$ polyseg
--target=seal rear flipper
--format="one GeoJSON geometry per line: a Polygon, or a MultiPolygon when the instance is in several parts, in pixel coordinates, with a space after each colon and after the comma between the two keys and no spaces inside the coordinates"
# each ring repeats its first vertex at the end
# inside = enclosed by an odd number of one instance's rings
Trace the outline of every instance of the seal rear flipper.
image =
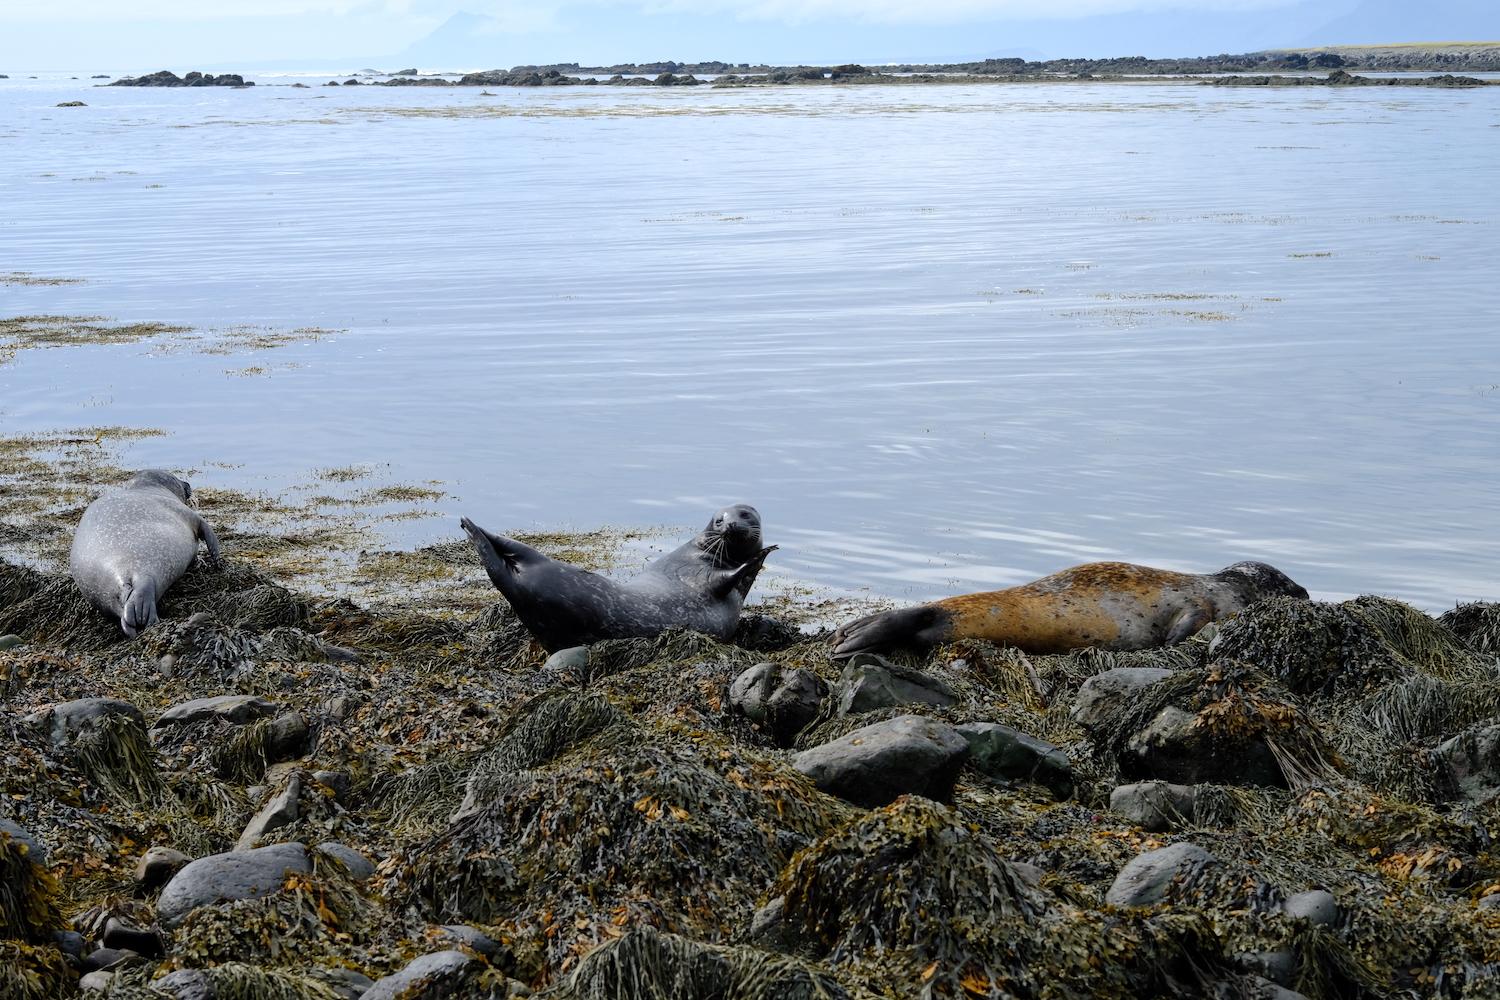
{"type": "Polygon", "coordinates": [[[120,595],[121,611],[120,620],[122,631],[132,639],[143,629],[155,624],[159,621],[156,605],[156,593],[154,585],[150,582],[140,585],[128,580],[122,585],[120,595]]]}
{"type": "Polygon", "coordinates": [[[836,659],[845,659],[858,654],[884,652],[896,647],[905,646],[928,649],[952,637],[954,612],[930,604],[884,612],[856,620],[840,627],[832,637],[836,645],[832,655],[836,659]]]}
{"type": "Polygon", "coordinates": [[[743,564],[735,569],[727,571],[712,583],[712,593],[715,600],[721,601],[731,593],[737,591],[742,601],[746,597],[761,569],[767,556],[779,547],[774,545],[762,549],[743,564]]]}

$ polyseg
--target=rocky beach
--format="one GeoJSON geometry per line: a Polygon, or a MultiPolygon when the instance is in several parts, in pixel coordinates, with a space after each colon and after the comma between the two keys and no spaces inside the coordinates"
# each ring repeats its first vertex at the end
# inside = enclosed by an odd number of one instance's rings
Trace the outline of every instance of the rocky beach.
{"type": "MultiPolygon", "coordinates": [[[[1445,997],[1490,995],[1500,978],[1500,810],[1500,604],[1465,604],[1435,619],[1396,600],[1266,601],[1174,648],[1036,656],[982,642],[834,663],[826,631],[800,628],[797,604],[750,608],[729,644],[684,630],[544,654],[499,595],[484,589],[472,550],[458,540],[415,552],[361,553],[354,582],[379,583],[357,600],[317,583],[336,555],[305,535],[249,529],[250,506],[206,489],[199,509],[218,522],[226,559],[197,565],[164,596],[161,622],[129,640],[55,567],[84,505],[124,472],[100,458],[104,432],[51,441],[52,461],[32,441],[7,443],[7,544],[26,543],[32,563],[0,562],[0,688],[6,737],[0,847],[0,990],[6,997],[239,998],[1134,997],[1445,997]]],[[[561,536],[534,540],[557,557],[603,567],[605,544],[561,536]]]]}

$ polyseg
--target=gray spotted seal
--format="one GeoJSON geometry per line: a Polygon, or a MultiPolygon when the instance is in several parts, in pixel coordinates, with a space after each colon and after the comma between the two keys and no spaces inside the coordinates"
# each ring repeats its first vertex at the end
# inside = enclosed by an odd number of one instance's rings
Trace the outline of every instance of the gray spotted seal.
{"type": "Polygon", "coordinates": [[[1271,565],[1246,560],[1212,574],[1185,574],[1120,562],[1091,563],[1068,569],[1031,583],[999,591],[970,594],[869,616],[843,625],[834,634],[834,657],[840,659],[867,652],[880,652],[899,646],[926,649],[961,638],[984,639],[1035,654],[1059,653],[1088,645],[1123,652],[1182,642],[1210,622],[1220,621],[1262,599],[1281,595],[1307,600],[1309,592],[1271,565]]]}
{"type": "Polygon", "coordinates": [[[551,558],[512,538],[487,532],[465,517],[461,522],[495,587],[505,596],[524,625],[549,652],[608,639],[653,636],[670,627],[685,627],[727,640],[734,634],[744,600],[767,556],[777,546],[761,547],[761,521],[757,511],[748,505],[734,505],[717,511],[704,531],[685,544],[654,561],[636,577],[624,584],[551,558]]]}
{"type": "Polygon", "coordinates": [[[219,544],[209,524],[186,504],[192,492],[189,484],[161,469],[137,471],[121,489],[106,493],[88,506],[75,532],[70,555],[70,572],[78,587],[96,608],[118,618],[125,634],[132,637],[158,620],[157,601],[195,560],[202,539],[212,560],[219,559],[219,544]]]}

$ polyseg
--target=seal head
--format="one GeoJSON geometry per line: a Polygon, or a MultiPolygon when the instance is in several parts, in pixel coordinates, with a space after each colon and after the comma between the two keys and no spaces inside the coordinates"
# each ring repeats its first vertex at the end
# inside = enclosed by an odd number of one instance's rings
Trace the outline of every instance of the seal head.
{"type": "Polygon", "coordinates": [[[494,585],[504,595],[528,630],[550,652],[612,638],[651,637],[670,627],[685,627],[727,640],[734,634],[743,602],[773,546],[762,548],[760,517],[752,506],[736,505],[718,510],[703,533],[649,564],[634,580],[622,583],[551,558],[514,539],[486,531],[465,517],[461,522],[494,585]]]}
{"type": "Polygon", "coordinates": [[[1307,600],[1308,592],[1274,567],[1258,562],[1239,562],[1213,574],[1185,574],[1118,562],[1084,564],[1027,584],[1004,590],[966,595],[868,616],[841,626],[834,634],[835,659],[905,647],[925,650],[956,639],[979,638],[1038,654],[1060,653],[1087,646],[1126,651],[1180,643],[1211,622],[1220,621],[1263,599],[1280,595],[1307,600]]]}
{"type": "Polygon", "coordinates": [[[137,471],[121,489],[104,494],[87,507],[75,533],[70,555],[70,571],[75,583],[96,608],[119,619],[125,635],[132,637],[158,621],[157,601],[196,559],[200,541],[206,544],[211,560],[220,559],[219,544],[209,524],[186,504],[191,496],[191,485],[163,469],[137,471]]]}

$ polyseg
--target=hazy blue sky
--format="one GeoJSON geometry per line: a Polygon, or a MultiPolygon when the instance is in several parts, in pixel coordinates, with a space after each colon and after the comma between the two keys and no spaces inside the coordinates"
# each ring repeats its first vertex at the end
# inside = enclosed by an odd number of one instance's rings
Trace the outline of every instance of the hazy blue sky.
{"type": "Polygon", "coordinates": [[[0,0],[0,70],[45,69],[140,71],[161,68],[211,68],[231,63],[341,70],[369,64],[380,68],[463,69],[558,61],[602,63],[667,59],[828,63],[841,61],[952,60],[998,55],[1188,55],[1306,44],[1452,40],[1500,37],[1500,0],[922,0],[411,0],[0,0]]]}

